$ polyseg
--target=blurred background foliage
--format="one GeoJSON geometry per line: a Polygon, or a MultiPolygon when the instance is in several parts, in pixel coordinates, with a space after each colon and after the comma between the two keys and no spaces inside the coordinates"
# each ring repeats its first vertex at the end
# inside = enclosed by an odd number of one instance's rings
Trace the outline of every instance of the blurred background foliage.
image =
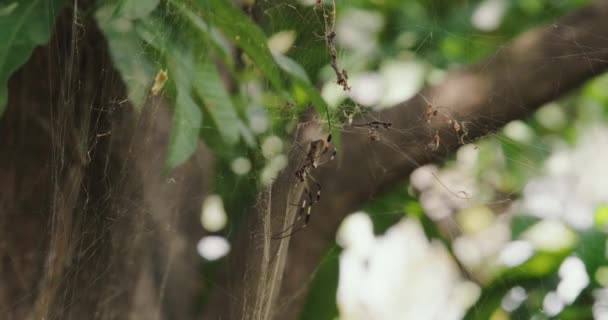
{"type": "MultiPolygon", "coordinates": [[[[440,81],[446,70],[486,58],[517,34],[536,26],[552,24],[557,18],[590,1],[580,0],[410,0],[336,1],[336,27],[339,65],[348,71],[353,91],[348,95],[335,82],[324,39],[323,11],[312,1],[242,1],[235,3],[224,0],[119,0],[101,2],[93,16],[106,37],[114,63],[128,89],[129,99],[137,109],[148,99],[157,99],[148,93],[152,84],[159,85],[159,94],[173,104],[173,129],[166,169],[180,165],[193,153],[200,138],[212,148],[216,157],[214,193],[221,195],[229,224],[218,233],[230,239],[244,214],[251,206],[257,191],[271,183],[285,164],[299,115],[310,105],[325,119],[328,108],[336,130],[355,109],[383,108],[412,97],[423,86],[440,81]],[[154,82],[161,70],[168,74],[166,83],[154,82]]],[[[542,107],[533,117],[508,124],[502,131],[465,146],[441,167],[425,166],[412,174],[412,179],[375,198],[364,208],[373,219],[376,233],[382,233],[405,215],[420,220],[427,236],[442,241],[467,278],[481,286],[481,296],[465,317],[472,319],[585,319],[608,309],[608,262],[606,258],[606,226],[608,222],[607,170],[601,159],[608,159],[608,76],[599,76],[566,97],[542,107]],[[570,256],[581,260],[589,281],[564,281],[572,263],[564,263],[570,256]],[[444,184],[455,190],[473,190],[471,199],[459,199],[445,190],[444,184]],[[577,294],[570,298],[561,297],[560,285],[577,294]],[[429,172],[435,172],[442,185],[428,179],[429,172]]],[[[338,317],[337,299],[339,246],[333,244],[315,273],[301,319],[332,319],[338,317]]],[[[0,15],[15,19],[27,14],[9,4],[0,8],[0,15]]],[[[203,276],[212,285],[213,270],[222,265],[222,260],[204,263],[203,276]]],[[[2,62],[2,79],[23,62],[2,62]]],[[[41,31],[28,48],[48,37],[41,31]]]]}
{"type": "MultiPolygon", "coordinates": [[[[323,13],[331,10],[329,1],[324,12],[312,1],[293,2],[277,1],[240,2],[236,5],[222,0],[196,1],[121,1],[106,4],[97,10],[96,17],[108,40],[113,58],[129,89],[129,99],[140,106],[157,71],[166,70],[169,78],[162,95],[174,102],[174,126],[168,168],[181,164],[193,151],[199,136],[216,152],[215,192],[223,198],[230,225],[221,233],[230,238],[260,188],[268,184],[286,164],[286,153],[299,115],[310,103],[321,116],[330,108],[333,121],[338,128],[355,106],[379,109],[410,98],[423,86],[440,80],[448,69],[488,57],[511,38],[532,27],[549,24],[562,15],[588,2],[579,0],[391,1],[336,1],[336,26],[339,64],[348,71],[353,89],[350,96],[337,86],[326,49],[323,13]]],[[[412,180],[372,200],[365,209],[373,219],[376,233],[382,233],[406,214],[421,221],[428,238],[441,239],[468,278],[479,284],[482,290],[477,303],[466,314],[469,319],[548,318],[578,319],[591,318],[594,304],[599,311],[606,298],[601,289],[608,283],[604,225],[608,221],[605,203],[589,202],[593,210],[593,224],[571,223],[564,214],[551,213],[550,204],[526,205],[526,199],[538,195],[528,186],[535,181],[547,189],[559,182],[541,180],[552,175],[546,161],[558,152],[575,153],[582,139],[595,139],[587,133],[589,126],[606,127],[608,95],[606,77],[599,77],[565,98],[545,106],[527,120],[511,123],[502,130],[466,147],[440,168],[424,166],[412,175],[412,180]],[[559,297],[563,275],[558,271],[567,257],[580,257],[590,280],[570,302],[559,297]],[[439,180],[453,188],[466,179],[465,187],[474,190],[471,200],[459,201],[435,183],[416,183],[428,170],[435,171],[439,180]]],[[[337,302],[339,245],[330,246],[312,281],[301,319],[330,319],[338,317],[337,302]]],[[[204,278],[210,279],[222,261],[205,263],[204,278]]],[[[583,215],[573,206],[573,216],[583,215]]],[[[581,163],[561,164],[576,167],[581,163]]],[[[572,182],[563,187],[570,191],[572,182]]]]}

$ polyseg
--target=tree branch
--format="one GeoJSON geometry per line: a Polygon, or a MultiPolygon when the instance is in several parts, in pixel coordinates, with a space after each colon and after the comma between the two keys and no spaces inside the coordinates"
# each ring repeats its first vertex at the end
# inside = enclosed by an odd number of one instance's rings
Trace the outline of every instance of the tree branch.
{"type": "MultiPolygon", "coordinates": [[[[333,240],[336,229],[344,216],[360,207],[373,195],[408,177],[411,171],[422,164],[440,161],[460,146],[452,125],[444,121],[437,121],[427,124],[424,115],[427,104],[422,95],[435,105],[449,109],[449,113],[469,122],[467,139],[471,141],[497,130],[509,121],[526,117],[542,104],[559,97],[606,69],[608,63],[608,2],[597,1],[564,17],[552,25],[530,30],[499,49],[485,61],[459,70],[450,71],[442,83],[422,90],[421,95],[385,111],[371,115],[356,122],[378,119],[392,122],[392,130],[384,132],[380,142],[370,142],[364,130],[349,130],[342,133],[342,148],[339,162],[315,170],[315,175],[323,187],[323,198],[315,207],[310,226],[304,231],[292,237],[286,265],[282,263],[289,239],[276,243],[268,240],[268,234],[252,223],[241,231],[244,235],[262,232],[266,237],[244,237],[250,240],[234,254],[246,254],[246,259],[229,265],[230,275],[257,274],[261,275],[238,278],[242,285],[267,294],[255,294],[251,291],[231,291],[237,295],[230,299],[215,299],[224,302],[223,306],[214,306],[207,315],[211,318],[219,318],[219,310],[234,310],[247,305],[270,311],[252,318],[257,319],[295,319],[305,299],[306,288],[317,265],[333,240]],[[440,148],[433,153],[426,149],[437,129],[441,137],[440,148]],[[267,291],[282,284],[281,293],[267,291]],[[285,281],[281,284],[283,272],[285,266],[285,281]],[[371,153],[374,161],[368,161],[371,153]]],[[[274,186],[271,193],[271,216],[273,221],[285,219],[292,221],[294,213],[287,209],[287,197],[301,196],[301,191],[293,191],[293,186],[282,182],[279,188],[274,186]]],[[[269,213],[265,205],[252,212],[253,221],[263,220],[269,213]]],[[[244,308],[238,314],[232,313],[230,319],[249,319],[255,310],[244,308]]],[[[283,172],[279,181],[288,181],[294,171],[293,165],[283,172]]],[[[276,222],[272,222],[272,231],[280,230],[276,222]]]]}

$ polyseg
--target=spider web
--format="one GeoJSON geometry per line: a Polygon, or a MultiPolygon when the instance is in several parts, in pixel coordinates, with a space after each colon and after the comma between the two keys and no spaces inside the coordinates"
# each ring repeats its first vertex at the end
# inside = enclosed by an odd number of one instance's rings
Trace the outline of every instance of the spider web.
{"type": "MultiPolygon", "coordinates": [[[[577,132],[602,110],[594,85],[539,111],[533,119],[512,124],[499,133],[488,130],[484,120],[456,114],[445,97],[416,95],[421,86],[436,83],[453,64],[472,63],[501,48],[503,42],[533,24],[527,23],[502,34],[493,35],[457,26],[468,25],[477,2],[455,7],[464,13],[454,16],[449,25],[440,22],[447,14],[439,3],[428,5],[429,20],[381,18],[394,15],[412,17],[425,7],[417,2],[392,13],[338,1],[336,39],[338,67],[348,71],[352,90],[346,93],[337,83],[326,44],[327,33],[322,11],[311,4],[275,2],[263,3],[248,9],[252,18],[264,26],[268,36],[291,30],[295,35],[285,53],[310,73],[331,105],[327,115],[307,110],[308,102],[290,105],[282,98],[265,93],[274,90],[270,82],[260,78],[251,64],[243,69],[251,75],[238,91],[249,100],[241,103],[241,119],[257,144],[232,149],[201,145],[186,166],[166,175],[161,175],[170,127],[169,107],[159,98],[151,98],[141,116],[133,115],[125,101],[124,88],[117,87],[118,74],[105,72],[113,67],[108,57],[98,57],[101,67],[89,79],[91,83],[104,78],[103,86],[89,87],[76,71],[93,51],[82,51],[88,29],[79,18],[59,28],[71,36],[52,39],[49,51],[68,52],[66,61],[55,56],[60,53],[38,52],[35,57],[49,60],[52,71],[39,85],[50,89],[44,98],[54,101],[49,115],[33,106],[29,114],[42,114],[42,120],[28,119],[27,123],[41,123],[35,132],[49,136],[50,146],[35,166],[49,168],[47,181],[49,194],[35,209],[9,209],[46,213],[29,235],[44,234],[44,239],[29,244],[29,249],[12,248],[7,255],[11,270],[6,272],[19,280],[6,281],[17,288],[13,305],[0,305],[0,310],[18,319],[22,315],[77,319],[83,315],[87,306],[95,306],[96,317],[119,318],[130,311],[120,300],[128,300],[127,292],[136,292],[137,303],[147,317],[183,318],[187,309],[174,308],[184,296],[202,294],[204,302],[213,288],[229,300],[236,300],[235,294],[216,282],[222,262],[204,262],[196,256],[195,244],[201,236],[213,233],[199,226],[201,204],[210,193],[222,195],[230,223],[218,234],[230,238],[239,231],[239,224],[255,201],[255,195],[283,172],[289,153],[296,154],[295,169],[303,169],[314,141],[326,141],[332,128],[366,141],[363,160],[375,182],[396,174],[383,160],[379,148],[393,149],[395,158],[422,169],[424,188],[403,182],[386,194],[372,195],[366,209],[373,217],[377,233],[385,230],[407,213],[437,227],[427,232],[432,237],[442,237],[447,245],[476,228],[466,218],[470,208],[489,208],[495,215],[512,214],[530,176],[542,175],[542,162],[556,146],[575,142],[561,131],[577,132]],[[365,79],[386,77],[384,88],[401,82],[382,73],[398,65],[409,71],[414,64],[424,71],[399,101],[418,97],[440,112],[430,122],[451,122],[451,129],[438,131],[429,125],[426,113],[421,111],[413,127],[383,126],[393,121],[375,113],[387,103],[382,98],[365,96],[365,79]],[[427,168],[413,153],[422,153],[422,158],[433,158],[446,151],[443,140],[463,139],[461,151],[440,168],[427,168]],[[36,259],[36,272],[47,274],[40,280],[20,270],[19,253],[23,252],[44,257],[36,259]],[[372,48],[354,46],[342,32],[359,26],[372,42],[372,48]],[[552,127],[543,123],[548,114],[576,117],[574,123],[552,127]],[[252,169],[240,174],[234,164],[237,159],[246,159],[252,169]],[[469,130],[482,131],[488,138],[470,141],[464,132],[469,130]],[[587,113],[573,110],[577,103],[600,104],[587,113]],[[448,213],[432,215],[429,204],[448,206],[448,213]],[[371,21],[340,21],[344,17],[365,17],[371,21]],[[146,267],[138,270],[129,266],[139,262],[146,267]],[[217,158],[211,169],[211,152],[217,158]],[[99,296],[85,294],[99,289],[99,296]],[[101,306],[86,299],[104,301],[101,306]],[[203,264],[201,280],[198,264],[203,264]],[[31,312],[26,304],[36,304],[31,312]]],[[[335,298],[339,247],[333,246],[299,288],[311,287],[301,319],[315,319],[336,316],[335,298]]],[[[310,214],[311,223],[323,224],[323,216],[315,211],[316,203],[333,196],[306,178],[311,193],[304,198],[295,191],[288,202],[310,214]]],[[[344,160],[338,148],[338,159],[330,160],[315,153],[319,169],[309,164],[308,173],[316,179],[325,166],[339,171],[344,160]]],[[[12,97],[12,107],[3,118],[4,124],[16,118],[17,106],[29,105],[12,97]]],[[[20,157],[33,157],[22,152],[27,142],[10,146],[20,150],[7,168],[16,168],[20,157]]],[[[566,9],[556,6],[545,12],[543,23],[559,16],[566,9]]],[[[222,129],[205,122],[201,135],[219,136],[222,129]]],[[[303,298],[297,292],[279,307],[289,313],[291,302],[303,298]]],[[[187,29],[182,21],[174,19],[174,29],[165,36],[187,29]]],[[[473,267],[468,275],[482,283],[484,274],[473,267]]],[[[556,286],[555,281],[536,290],[543,294],[556,286]]],[[[18,202],[37,202],[35,197],[22,196],[18,202]]],[[[289,174],[289,181],[297,189],[298,179],[289,174]]],[[[306,237],[307,229],[289,236],[306,237]]],[[[581,48],[580,59],[586,59],[586,48],[581,48]]],[[[605,78],[594,84],[604,89],[605,78]]],[[[72,13],[82,14],[74,4],[72,13]]],[[[10,219],[2,225],[18,224],[10,219]]],[[[517,106],[517,97],[508,97],[517,106]]],[[[458,249],[450,248],[458,259],[458,249]]]]}

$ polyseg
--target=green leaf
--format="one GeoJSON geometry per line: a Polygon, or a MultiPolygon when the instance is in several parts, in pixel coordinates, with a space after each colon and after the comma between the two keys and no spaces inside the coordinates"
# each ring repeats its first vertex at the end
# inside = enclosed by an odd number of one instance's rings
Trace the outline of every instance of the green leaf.
{"type": "Polygon", "coordinates": [[[128,18],[114,15],[113,12],[117,9],[113,6],[104,6],[97,10],[95,16],[98,24],[107,39],[111,56],[115,66],[119,71],[122,79],[127,87],[128,97],[133,106],[138,110],[142,107],[155,73],[153,64],[145,54],[143,44],[135,30],[135,21],[128,18]]]}
{"type": "Polygon", "coordinates": [[[0,7],[0,17],[7,16],[13,12],[18,6],[18,3],[16,2],[11,2],[13,3],[9,3],[0,7]]]}
{"type": "Polygon", "coordinates": [[[280,72],[267,45],[267,38],[261,29],[254,23],[239,9],[235,7],[226,0],[197,0],[202,8],[201,13],[207,20],[216,26],[237,45],[242,48],[247,55],[254,61],[256,65],[277,90],[282,91],[284,90],[280,72]]]}
{"type": "Polygon", "coordinates": [[[27,61],[33,50],[36,46],[44,44],[48,42],[55,17],[59,12],[64,0],[23,0],[19,1],[5,2],[0,6],[0,116],[3,112],[7,102],[8,91],[6,85],[10,76],[16,69],[27,61]]]}
{"type": "Polygon", "coordinates": [[[231,55],[231,51],[230,44],[226,38],[222,36],[216,28],[205,21],[197,14],[193,13],[191,9],[187,8],[181,3],[175,0],[171,0],[171,2],[190,22],[200,37],[204,38],[204,42],[209,42],[213,45],[217,52],[221,57],[223,62],[232,67],[233,63],[231,55]]]}
{"type": "Polygon", "coordinates": [[[238,129],[246,145],[251,148],[255,148],[257,147],[257,143],[255,135],[251,130],[240,118],[237,124],[238,129]]]}
{"type": "Polygon", "coordinates": [[[533,216],[521,214],[517,214],[512,218],[511,225],[511,237],[514,239],[518,238],[524,231],[541,220],[540,218],[533,216]]]}
{"type": "Polygon", "coordinates": [[[183,163],[193,154],[197,147],[199,131],[202,123],[202,115],[201,111],[196,103],[188,93],[187,88],[178,88],[177,93],[176,105],[173,116],[173,124],[167,159],[166,166],[167,169],[173,168],[183,163]]]}
{"type": "Polygon", "coordinates": [[[195,151],[198,143],[199,133],[203,119],[202,112],[197,104],[191,95],[192,80],[195,76],[193,53],[189,48],[174,43],[166,49],[169,49],[167,57],[169,69],[173,76],[177,94],[173,119],[173,124],[166,166],[168,169],[176,167],[186,161],[195,151]]]}
{"type": "MultiPolygon", "coordinates": [[[[203,121],[203,114],[193,95],[193,88],[197,91],[208,90],[200,87],[208,84],[200,73],[209,71],[201,69],[200,64],[203,59],[194,59],[194,55],[207,57],[208,46],[196,46],[201,43],[191,43],[172,28],[171,24],[161,18],[152,15],[142,20],[137,26],[136,33],[144,42],[156,51],[162,61],[166,61],[166,66],[168,73],[169,82],[173,84],[174,90],[168,90],[176,96],[171,137],[166,164],[166,169],[170,169],[179,165],[186,161],[196,149],[203,121]]],[[[236,130],[234,141],[238,139],[238,130],[236,130]]],[[[220,90],[215,86],[212,90],[220,90]]],[[[217,99],[217,91],[213,97],[217,99]]]]}
{"type": "Polygon", "coordinates": [[[305,83],[310,85],[310,80],[303,67],[298,64],[297,62],[286,56],[281,54],[274,54],[273,56],[278,65],[291,76],[305,83]]]}
{"type": "Polygon", "coordinates": [[[599,228],[602,228],[608,226],[608,204],[602,204],[597,207],[597,208],[594,214],[595,226],[599,228]]]}
{"type": "Polygon", "coordinates": [[[215,64],[208,55],[197,64],[197,74],[193,81],[194,89],[204,102],[204,106],[211,116],[223,139],[227,144],[232,145],[236,144],[239,138],[238,115],[215,65],[215,64]]]}
{"type": "Polygon", "coordinates": [[[476,304],[470,308],[464,318],[466,320],[481,320],[492,319],[492,315],[500,306],[502,300],[509,290],[515,286],[519,286],[524,287],[528,293],[535,288],[542,288],[546,287],[551,278],[550,277],[533,277],[531,276],[526,278],[508,279],[499,278],[488,286],[484,288],[476,304]]]}
{"type": "Polygon", "coordinates": [[[520,277],[522,278],[532,276],[545,276],[553,273],[557,271],[562,261],[569,255],[571,251],[569,248],[555,252],[548,252],[544,251],[536,253],[529,259],[521,265],[506,271],[503,275],[503,277],[520,277]]]}
{"type": "Polygon", "coordinates": [[[204,103],[205,110],[209,113],[223,140],[229,145],[233,145],[237,143],[240,135],[239,120],[236,109],[231,100],[228,92],[220,75],[215,62],[210,54],[212,46],[227,66],[233,61],[230,58],[230,50],[222,40],[217,32],[200,17],[187,8],[181,3],[177,1],[171,1],[181,15],[191,24],[193,33],[196,35],[193,46],[199,54],[200,58],[195,61],[196,74],[193,78],[192,83],[195,91],[204,103]],[[200,45],[196,49],[196,44],[200,45]]]}
{"type": "Polygon", "coordinates": [[[579,234],[579,242],[577,247],[574,252],[584,263],[588,273],[592,278],[599,267],[608,263],[608,259],[606,257],[606,243],[608,240],[608,234],[598,229],[589,229],[579,234]]]}
{"type": "Polygon", "coordinates": [[[334,244],[325,256],[319,265],[314,277],[310,290],[311,294],[308,295],[306,302],[298,319],[300,320],[325,319],[335,319],[338,315],[338,310],[336,302],[336,293],[338,285],[339,261],[339,248],[334,244]]]}
{"type": "Polygon", "coordinates": [[[161,0],[120,0],[118,5],[113,15],[117,15],[121,17],[132,19],[137,19],[142,18],[147,16],[157,7],[161,0]]]}

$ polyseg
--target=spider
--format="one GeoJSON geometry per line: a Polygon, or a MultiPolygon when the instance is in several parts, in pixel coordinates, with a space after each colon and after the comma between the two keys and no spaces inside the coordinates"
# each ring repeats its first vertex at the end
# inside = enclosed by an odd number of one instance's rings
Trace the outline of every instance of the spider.
{"type": "Polygon", "coordinates": [[[427,145],[430,150],[435,151],[439,149],[440,139],[439,133],[437,129],[434,136],[433,135],[433,140],[427,145]]]}
{"type": "Polygon", "coordinates": [[[323,164],[334,159],[337,152],[331,143],[332,137],[330,133],[326,139],[320,139],[310,142],[308,152],[306,152],[306,157],[302,165],[294,174],[296,178],[296,184],[301,183],[305,184],[302,200],[300,204],[294,204],[298,207],[298,212],[296,218],[297,221],[304,217],[304,221],[300,227],[293,229],[296,223],[295,220],[292,225],[273,236],[272,239],[279,239],[288,237],[305,228],[308,224],[310,220],[313,205],[320,201],[321,197],[321,191],[322,187],[320,183],[310,174],[310,170],[314,169],[323,164]],[[323,156],[329,155],[329,159],[324,162],[320,162],[323,156]],[[284,234],[286,232],[291,230],[291,232],[284,234]]]}
{"type": "Polygon", "coordinates": [[[465,137],[467,137],[469,132],[468,129],[468,123],[470,122],[465,121],[461,121],[460,123],[454,120],[453,127],[459,139],[459,143],[463,145],[465,144],[465,137]],[[462,132],[462,134],[459,133],[462,132]]]}
{"type": "MultiPolygon", "coordinates": [[[[441,116],[445,121],[449,125],[451,125],[455,133],[458,138],[458,142],[463,145],[466,144],[464,140],[468,133],[467,121],[459,121],[442,112],[440,112],[438,107],[434,107],[429,104],[426,109],[425,113],[425,117],[427,124],[431,124],[432,120],[437,117],[441,116]]],[[[433,138],[434,150],[438,149],[439,143],[439,137],[437,132],[433,138]]]]}
{"type": "Polygon", "coordinates": [[[368,137],[370,141],[376,141],[380,140],[380,136],[378,132],[379,129],[382,128],[386,130],[390,130],[392,126],[392,123],[388,122],[372,121],[367,123],[359,124],[354,124],[351,126],[356,127],[366,127],[368,130],[368,137]]]}

